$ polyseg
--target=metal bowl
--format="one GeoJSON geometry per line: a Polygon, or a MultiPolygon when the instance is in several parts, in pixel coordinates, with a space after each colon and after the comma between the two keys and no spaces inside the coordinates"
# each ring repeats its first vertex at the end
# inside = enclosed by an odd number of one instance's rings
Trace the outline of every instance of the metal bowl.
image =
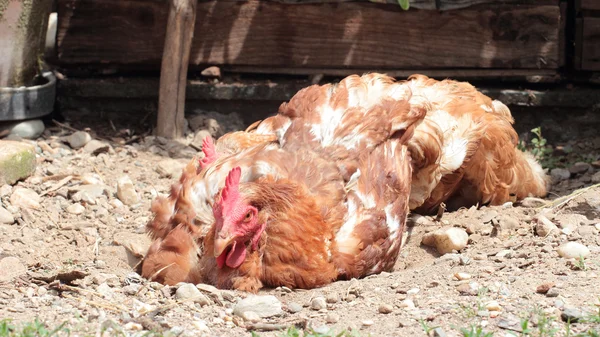
{"type": "Polygon", "coordinates": [[[0,121],[5,121],[20,120],[36,118],[46,115],[52,112],[54,106],[56,90],[56,77],[52,72],[48,71],[41,74],[46,81],[44,84],[28,87],[20,87],[16,88],[6,87],[0,87],[0,121]]]}

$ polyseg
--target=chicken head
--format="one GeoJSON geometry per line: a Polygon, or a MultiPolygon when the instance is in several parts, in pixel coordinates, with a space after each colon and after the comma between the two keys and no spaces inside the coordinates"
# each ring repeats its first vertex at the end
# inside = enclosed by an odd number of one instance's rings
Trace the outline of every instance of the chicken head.
{"type": "Polygon", "coordinates": [[[217,259],[217,264],[220,269],[225,265],[231,268],[237,268],[245,261],[247,250],[250,247],[253,251],[257,249],[259,239],[265,228],[266,223],[260,223],[258,215],[258,209],[247,202],[240,193],[239,187],[241,174],[241,167],[235,167],[229,173],[226,179],[224,187],[221,192],[220,197],[215,203],[213,207],[213,212],[215,219],[215,230],[214,255],[217,259]]]}

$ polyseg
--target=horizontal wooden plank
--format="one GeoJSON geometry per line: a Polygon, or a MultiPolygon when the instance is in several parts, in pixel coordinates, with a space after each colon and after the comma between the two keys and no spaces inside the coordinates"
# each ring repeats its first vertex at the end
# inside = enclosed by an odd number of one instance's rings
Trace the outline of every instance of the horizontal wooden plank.
{"type": "MultiPolygon", "coordinates": [[[[187,101],[202,100],[228,100],[273,101],[283,102],[288,100],[299,90],[310,85],[309,81],[251,81],[228,83],[216,83],[193,80],[188,82],[186,94],[187,101]]],[[[159,78],[128,78],[124,80],[116,79],[70,79],[59,82],[58,91],[60,99],[72,99],[107,100],[116,99],[145,100],[149,102],[155,102],[158,96],[159,78]]],[[[525,88],[517,89],[509,87],[491,88],[479,87],[482,92],[509,105],[548,107],[564,107],[587,108],[600,103],[600,96],[595,88],[580,88],[572,89],[560,87],[550,90],[534,90],[525,88]]]]}
{"type": "MultiPolygon", "coordinates": [[[[396,6],[368,3],[312,4],[294,5],[250,0],[244,2],[216,1],[199,3],[196,26],[190,62],[197,65],[233,65],[282,67],[379,68],[531,68],[556,69],[560,63],[559,41],[560,15],[558,4],[551,6],[521,6],[509,5],[477,6],[455,11],[404,11],[396,6]]],[[[58,60],[61,67],[114,64],[144,65],[152,69],[158,69],[162,53],[167,13],[166,2],[134,0],[58,0],[58,60]]]]}
{"type": "Polygon", "coordinates": [[[578,10],[600,10],[600,0],[579,0],[575,3],[577,3],[578,10]]]}
{"type": "Polygon", "coordinates": [[[600,71],[600,18],[585,17],[583,20],[583,26],[581,42],[581,70],[600,71]]]}

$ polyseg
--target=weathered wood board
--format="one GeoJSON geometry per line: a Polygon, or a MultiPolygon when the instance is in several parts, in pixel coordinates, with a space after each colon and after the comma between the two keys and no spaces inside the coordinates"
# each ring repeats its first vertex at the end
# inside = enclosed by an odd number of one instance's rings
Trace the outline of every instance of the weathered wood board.
{"type": "Polygon", "coordinates": [[[578,10],[600,10],[600,0],[577,0],[576,2],[578,10]]]}
{"type": "MultiPolygon", "coordinates": [[[[409,69],[438,68],[555,69],[560,66],[560,9],[557,1],[552,5],[516,5],[512,4],[476,6],[446,12],[419,10],[404,11],[395,5],[355,2],[292,5],[271,1],[252,1],[207,1],[198,3],[197,18],[190,60],[191,65],[222,65],[315,68],[409,69]]],[[[167,10],[166,1],[152,0],[58,0],[59,15],[57,40],[59,65],[65,68],[81,66],[102,68],[112,64],[158,69],[163,50],[167,10]]]]}
{"type": "Polygon", "coordinates": [[[577,21],[582,24],[581,33],[581,40],[580,45],[576,45],[576,49],[580,49],[581,66],[581,70],[600,71],[600,18],[592,17],[585,17],[577,21]]]}

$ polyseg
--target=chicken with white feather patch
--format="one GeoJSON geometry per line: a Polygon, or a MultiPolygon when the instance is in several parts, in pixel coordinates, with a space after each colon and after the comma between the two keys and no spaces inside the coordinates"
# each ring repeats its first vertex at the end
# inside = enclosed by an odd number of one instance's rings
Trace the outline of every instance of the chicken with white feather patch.
{"type": "Polygon", "coordinates": [[[381,73],[348,77],[336,85],[311,86],[300,91],[287,103],[282,104],[278,115],[253,125],[246,131],[226,134],[214,146],[208,139],[203,149],[206,155],[199,168],[191,162],[169,197],[157,198],[153,205],[154,218],[147,227],[156,240],[144,261],[142,275],[170,285],[181,281],[210,283],[222,288],[233,288],[255,292],[262,287],[314,288],[338,279],[364,276],[393,268],[400,249],[404,226],[409,208],[424,212],[434,211],[443,201],[456,207],[478,203],[500,204],[511,198],[545,194],[545,176],[536,162],[516,149],[516,136],[509,111],[504,105],[481,94],[468,84],[451,81],[436,81],[420,75],[399,83],[381,73]],[[173,241],[188,246],[173,248],[173,241]]]}

